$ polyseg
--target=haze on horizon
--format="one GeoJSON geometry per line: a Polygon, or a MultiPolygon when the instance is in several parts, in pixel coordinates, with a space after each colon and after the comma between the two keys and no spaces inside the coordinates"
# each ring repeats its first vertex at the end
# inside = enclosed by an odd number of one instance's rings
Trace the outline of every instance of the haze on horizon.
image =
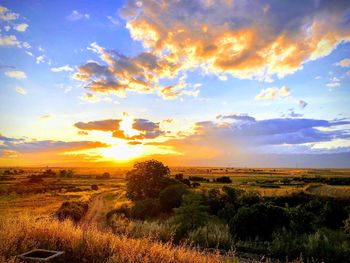
{"type": "Polygon", "coordinates": [[[4,0],[0,6],[0,166],[126,166],[137,160],[155,158],[171,166],[305,167],[328,167],[341,168],[350,167],[350,0],[275,1],[271,0],[257,1],[229,0],[131,1],[34,1],[4,0]]]}

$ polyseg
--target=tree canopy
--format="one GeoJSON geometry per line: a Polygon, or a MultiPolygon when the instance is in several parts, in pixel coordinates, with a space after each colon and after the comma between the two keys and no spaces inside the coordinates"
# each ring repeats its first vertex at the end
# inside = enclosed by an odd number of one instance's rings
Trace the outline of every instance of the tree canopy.
{"type": "Polygon", "coordinates": [[[133,169],[127,173],[127,197],[133,200],[143,200],[149,198],[158,198],[160,191],[172,183],[174,181],[169,178],[170,173],[170,169],[161,162],[154,160],[147,160],[149,161],[139,162],[135,163],[133,169]]]}

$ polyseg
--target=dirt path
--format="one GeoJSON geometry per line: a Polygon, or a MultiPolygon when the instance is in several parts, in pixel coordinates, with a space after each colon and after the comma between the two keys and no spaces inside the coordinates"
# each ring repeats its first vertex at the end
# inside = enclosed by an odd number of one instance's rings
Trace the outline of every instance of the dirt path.
{"type": "Polygon", "coordinates": [[[87,227],[91,225],[95,225],[99,228],[103,228],[105,223],[105,212],[106,207],[105,202],[106,204],[105,197],[110,193],[108,192],[104,192],[100,194],[99,194],[92,199],[92,200],[89,204],[89,208],[87,212],[80,222],[83,227],[87,227]]]}

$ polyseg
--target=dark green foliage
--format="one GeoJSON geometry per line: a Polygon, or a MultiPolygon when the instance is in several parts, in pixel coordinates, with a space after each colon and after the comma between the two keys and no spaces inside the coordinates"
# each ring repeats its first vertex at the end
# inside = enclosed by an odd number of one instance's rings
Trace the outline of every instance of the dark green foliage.
{"type": "Polygon", "coordinates": [[[136,201],[133,206],[130,210],[130,214],[129,214],[131,218],[143,220],[156,217],[160,212],[160,208],[159,201],[155,199],[146,199],[144,200],[136,201]]]}
{"type": "Polygon", "coordinates": [[[209,182],[209,179],[205,178],[206,177],[196,176],[189,176],[189,180],[191,181],[200,182],[209,182]]]}
{"type": "Polygon", "coordinates": [[[175,208],[175,215],[173,221],[174,224],[177,225],[177,231],[179,235],[183,235],[188,232],[197,228],[203,226],[207,223],[209,217],[207,212],[208,208],[207,206],[203,205],[202,200],[202,196],[198,194],[189,194],[183,196],[182,204],[179,208],[175,208]]]}
{"type": "Polygon", "coordinates": [[[60,220],[70,219],[74,222],[76,223],[81,219],[88,209],[88,204],[80,202],[64,202],[58,210],[55,215],[60,220]]]}
{"type": "Polygon", "coordinates": [[[229,222],[231,233],[235,235],[241,239],[253,239],[258,237],[264,240],[270,240],[273,232],[278,229],[284,227],[288,227],[289,223],[289,218],[285,210],[285,209],[267,204],[256,204],[250,207],[240,207],[234,217],[229,222]]]}
{"type": "Polygon", "coordinates": [[[171,184],[175,183],[176,180],[168,178],[170,171],[168,167],[163,165],[164,164],[160,162],[155,160],[148,160],[150,161],[139,162],[135,163],[133,170],[129,171],[127,174],[127,197],[133,200],[143,200],[149,198],[158,198],[160,191],[171,184]]]}
{"type": "Polygon", "coordinates": [[[219,177],[215,179],[214,178],[214,182],[221,183],[232,183],[232,181],[229,176],[221,176],[223,177],[219,177]]]}
{"type": "Polygon", "coordinates": [[[183,195],[188,193],[188,191],[187,187],[183,184],[175,184],[169,186],[161,191],[159,195],[159,200],[162,211],[168,212],[175,208],[179,207],[181,203],[182,197],[183,195]]]}
{"type": "Polygon", "coordinates": [[[307,260],[312,260],[312,262],[336,262],[343,263],[349,262],[350,254],[350,245],[349,240],[343,232],[325,229],[321,229],[312,234],[304,234],[298,235],[288,231],[284,230],[274,233],[273,240],[269,248],[271,256],[283,259],[285,259],[287,255],[289,260],[297,259],[302,255],[303,258],[307,260]]]}

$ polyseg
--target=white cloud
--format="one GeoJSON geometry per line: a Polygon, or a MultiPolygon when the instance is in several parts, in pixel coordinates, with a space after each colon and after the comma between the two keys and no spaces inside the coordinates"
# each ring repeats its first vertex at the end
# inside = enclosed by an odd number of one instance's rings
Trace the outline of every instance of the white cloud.
{"type": "Polygon", "coordinates": [[[22,42],[21,46],[22,44],[22,48],[23,47],[27,49],[31,48],[31,45],[27,42],[22,42]]]}
{"type": "Polygon", "coordinates": [[[0,20],[9,21],[15,20],[19,18],[19,14],[17,13],[15,13],[11,11],[7,8],[3,6],[0,6],[0,20]]]}
{"type": "Polygon", "coordinates": [[[71,14],[67,16],[67,19],[71,21],[76,21],[82,19],[89,19],[90,17],[90,15],[88,14],[83,14],[76,10],[73,10],[71,14]]]}
{"type": "Polygon", "coordinates": [[[60,72],[64,71],[67,72],[71,72],[75,69],[72,68],[68,65],[64,65],[64,66],[53,68],[51,68],[51,71],[54,72],[60,72]]]}
{"type": "Polygon", "coordinates": [[[331,79],[330,77],[330,82],[325,85],[330,88],[332,88],[330,89],[336,88],[340,86],[340,79],[336,77],[332,77],[331,79]]]}
{"type": "Polygon", "coordinates": [[[279,89],[278,87],[274,87],[263,89],[260,92],[255,98],[257,100],[273,100],[279,98],[284,98],[290,96],[291,92],[290,91],[286,86],[283,86],[279,89]]]}
{"type": "Polygon", "coordinates": [[[0,36],[0,46],[6,46],[4,47],[14,46],[18,46],[20,43],[17,39],[15,35],[11,35],[7,36],[0,36]]]}
{"type": "Polygon", "coordinates": [[[7,32],[12,28],[8,25],[6,25],[5,27],[4,25],[4,30],[7,32]]]}
{"type": "Polygon", "coordinates": [[[18,24],[14,26],[14,30],[18,31],[19,32],[25,32],[29,26],[29,25],[25,23],[20,23],[22,24],[18,24]]]}
{"type": "Polygon", "coordinates": [[[43,55],[36,57],[36,63],[39,64],[40,64],[45,62],[45,56],[43,55]]]}
{"type": "Polygon", "coordinates": [[[25,51],[26,54],[32,57],[34,56],[33,53],[29,51],[25,51]]]}
{"type": "Polygon", "coordinates": [[[6,70],[5,75],[12,78],[21,79],[25,79],[27,77],[25,73],[26,72],[21,71],[17,71],[13,70],[15,71],[7,71],[6,70]]]}
{"type": "Polygon", "coordinates": [[[107,16],[107,18],[113,25],[117,27],[118,26],[120,26],[120,21],[117,19],[111,16],[107,16]]]}
{"type": "Polygon", "coordinates": [[[27,91],[22,87],[16,87],[16,92],[20,94],[25,95],[27,94],[27,91]]]}

